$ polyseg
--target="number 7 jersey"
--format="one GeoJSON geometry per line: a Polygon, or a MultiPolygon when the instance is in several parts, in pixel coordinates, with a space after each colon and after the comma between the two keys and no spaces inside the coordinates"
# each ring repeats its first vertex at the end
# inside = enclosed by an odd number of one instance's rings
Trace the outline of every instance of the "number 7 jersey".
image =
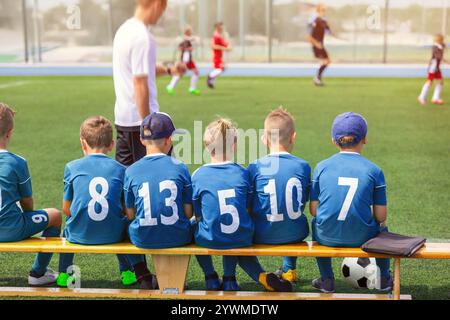
{"type": "Polygon", "coordinates": [[[149,155],[137,162],[126,170],[124,189],[126,208],[135,208],[136,216],[129,228],[130,237],[133,244],[140,248],[153,249],[183,246],[192,242],[191,224],[184,211],[184,204],[192,205],[192,188],[190,175],[187,166],[174,158],[163,154],[149,155]]]}
{"type": "Polygon", "coordinates": [[[316,219],[315,230],[316,238],[320,243],[331,246],[339,246],[358,247],[378,234],[380,227],[373,216],[371,206],[376,205],[383,206],[387,205],[385,177],[382,170],[377,166],[359,154],[351,152],[341,152],[318,164],[313,177],[310,201],[319,201],[316,219]]]}
{"type": "Polygon", "coordinates": [[[123,212],[122,202],[123,186],[123,180],[125,172],[125,167],[103,154],[93,154],[81,159],[73,161],[67,164],[65,168],[64,179],[64,201],[71,201],[71,216],[67,219],[64,233],[66,238],[72,243],[87,244],[103,244],[116,243],[123,240],[124,232],[127,222],[123,212]]]}

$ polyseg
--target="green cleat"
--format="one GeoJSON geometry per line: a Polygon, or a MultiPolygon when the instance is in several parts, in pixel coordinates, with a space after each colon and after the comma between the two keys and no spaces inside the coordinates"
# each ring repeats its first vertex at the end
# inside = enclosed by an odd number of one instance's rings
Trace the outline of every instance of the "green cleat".
{"type": "Polygon", "coordinates": [[[167,88],[166,86],[167,93],[172,96],[176,95],[175,94],[175,90],[172,88],[168,86],[167,88]]]}
{"type": "Polygon", "coordinates": [[[137,283],[137,279],[135,273],[131,271],[126,271],[121,273],[121,280],[123,285],[125,286],[129,286],[133,285],[137,283]]]}
{"type": "Polygon", "coordinates": [[[189,92],[193,95],[200,95],[200,90],[198,89],[190,89],[189,92]]]}
{"type": "Polygon", "coordinates": [[[74,283],[75,281],[75,277],[73,276],[71,276],[67,273],[59,273],[57,280],[57,286],[63,288],[67,288],[69,284],[74,283]]]}

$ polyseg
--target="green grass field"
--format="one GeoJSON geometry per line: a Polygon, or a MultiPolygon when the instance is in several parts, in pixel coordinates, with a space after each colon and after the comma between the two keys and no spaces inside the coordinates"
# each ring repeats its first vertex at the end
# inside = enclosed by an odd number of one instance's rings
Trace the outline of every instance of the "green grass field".
{"type": "MultiPolygon", "coordinates": [[[[450,105],[420,107],[415,100],[422,85],[423,79],[329,79],[325,88],[313,88],[310,79],[294,79],[224,78],[219,80],[217,91],[207,91],[203,86],[203,96],[197,97],[188,96],[186,79],[181,85],[175,97],[166,96],[164,89],[167,79],[160,79],[160,103],[163,110],[173,115],[177,126],[191,129],[195,120],[208,122],[218,115],[230,117],[243,129],[260,128],[268,111],[282,104],[296,116],[298,138],[295,153],[309,161],[312,166],[336,152],[330,141],[330,126],[335,116],[341,112],[354,111],[362,113],[369,121],[369,137],[365,155],[384,169],[388,186],[390,230],[399,233],[424,236],[433,241],[445,241],[450,238],[449,226],[450,222],[450,105]]],[[[79,125],[86,117],[101,114],[113,120],[114,95],[112,79],[93,77],[17,78],[4,76],[0,81],[0,99],[17,110],[15,135],[10,150],[27,158],[32,176],[36,207],[60,207],[62,198],[62,183],[64,164],[81,156],[78,137],[79,125]],[[8,83],[25,82],[19,86],[6,87],[8,83]]],[[[450,299],[450,261],[405,261],[403,265],[402,292],[412,294],[414,299],[450,299]]],[[[81,267],[83,287],[120,287],[118,269],[114,256],[77,255],[75,263],[81,267]]],[[[0,286],[26,286],[26,277],[35,256],[28,254],[2,254],[0,256],[0,286]]],[[[298,291],[313,291],[309,281],[319,274],[314,259],[301,258],[298,263],[300,281],[294,288],[298,291]]],[[[188,282],[190,289],[203,289],[203,276],[194,258],[190,268],[188,282]]],[[[239,278],[244,290],[263,290],[239,270],[239,278]]],[[[275,271],[282,263],[279,258],[260,259],[267,270],[275,271]]],[[[338,276],[337,287],[338,292],[355,292],[338,276]]],[[[335,273],[339,275],[340,259],[335,259],[335,273]]],[[[57,269],[58,256],[52,260],[52,268],[57,269]]],[[[445,89],[444,96],[450,103],[450,93],[445,89]]],[[[221,270],[218,258],[217,269],[221,270]]]]}

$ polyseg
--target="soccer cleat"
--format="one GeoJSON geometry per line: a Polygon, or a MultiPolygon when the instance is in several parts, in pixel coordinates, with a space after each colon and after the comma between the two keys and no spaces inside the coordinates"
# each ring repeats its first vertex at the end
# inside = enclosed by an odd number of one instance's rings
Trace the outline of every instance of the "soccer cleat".
{"type": "Polygon", "coordinates": [[[176,95],[175,94],[175,92],[174,88],[172,88],[169,86],[167,86],[166,89],[168,94],[172,96],[176,95]]]}
{"type": "Polygon", "coordinates": [[[68,284],[74,283],[76,279],[75,278],[72,274],[72,276],[67,273],[59,273],[58,277],[56,281],[57,286],[62,288],[66,288],[70,285],[68,284]]]}
{"type": "Polygon", "coordinates": [[[437,99],[439,100],[432,100],[432,103],[436,105],[443,105],[444,103],[445,102],[441,99],[437,99]]]}
{"type": "Polygon", "coordinates": [[[292,284],[288,281],[281,279],[274,273],[261,273],[259,277],[259,282],[264,286],[267,291],[274,292],[292,292],[292,284]]]}
{"type": "Polygon", "coordinates": [[[206,288],[207,291],[217,291],[221,289],[222,287],[222,283],[219,278],[217,273],[215,271],[214,273],[207,276],[205,276],[206,288]]]}
{"type": "Polygon", "coordinates": [[[28,279],[28,285],[38,287],[42,286],[46,286],[50,285],[55,284],[58,276],[58,273],[57,273],[52,270],[48,268],[47,269],[44,275],[40,276],[39,276],[33,271],[30,272],[28,279]]]}
{"type": "Polygon", "coordinates": [[[223,290],[226,291],[241,291],[241,288],[238,282],[237,281],[235,276],[232,276],[226,277],[224,275],[223,280],[223,290]]]}
{"type": "Polygon", "coordinates": [[[200,95],[200,90],[198,89],[191,89],[189,90],[190,94],[195,95],[200,95]]]}
{"type": "Polygon", "coordinates": [[[158,290],[159,288],[159,287],[156,276],[150,274],[139,280],[138,281],[142,290],[158,290]]]}
{"type": "Polygon", "coordinates": [[[137,280],[135,273],[131,271],[126,271],[121,273],[121,281],[124,286],[131,286],[135,284],[136,284],[137,280]]]}
{"type": "Polygon", "coordinates": [[[388,292],[392,291],[393,285],[393,281],[392,277],[387,278],[385,277],[380,277],[380,287],[379,291],[384,292],[388,292]]]}
{"type": "Polygon", "coordinates": [[[425,106],[426,105],[426,101],[420,97],[419,96],[418,101],[422,106],[425,106]]]}
{"type": "Polygon", "coordinates": [[[333,293],[335,292],[334,279],[325,279],[317,278],[312,281],[312,286],[317,289],[324,293],[333,293]]]}
{"type": "Polygon", "coordinates": [[[320,87],[324,86],[324,84],[321,79],[320,79],[317,77],[315,77],[314,80],[313,79],[315,85],[320,87]]]}
{"type": "Polygon", "coordinates": [[[288,281],[292,283],[297,281],[297,274],[296,270],[289,270],[286,272],[281,274],[281,278],[286,281],[288,281]]]}
{"type": "Polygon", "coordinates": [[[213,81],[215,80],[211,77],[209,75],[207,78],[207,85],[210,89],[214,89],[215,88],[214,83],[213,81]]]}

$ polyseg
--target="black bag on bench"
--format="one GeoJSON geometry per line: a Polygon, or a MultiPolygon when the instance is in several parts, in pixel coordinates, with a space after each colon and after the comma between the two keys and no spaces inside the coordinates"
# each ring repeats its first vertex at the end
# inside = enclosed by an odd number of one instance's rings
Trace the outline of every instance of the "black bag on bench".
{"type": "Polygon", "coordinates": [[[385,254],[389,255],[410,257],[425,245],[426,239],[421,237],[410,237],[388,232],[381,232],[378,236],[366,242],[362,247],[363,251],[371,253],[385,254]]]}

